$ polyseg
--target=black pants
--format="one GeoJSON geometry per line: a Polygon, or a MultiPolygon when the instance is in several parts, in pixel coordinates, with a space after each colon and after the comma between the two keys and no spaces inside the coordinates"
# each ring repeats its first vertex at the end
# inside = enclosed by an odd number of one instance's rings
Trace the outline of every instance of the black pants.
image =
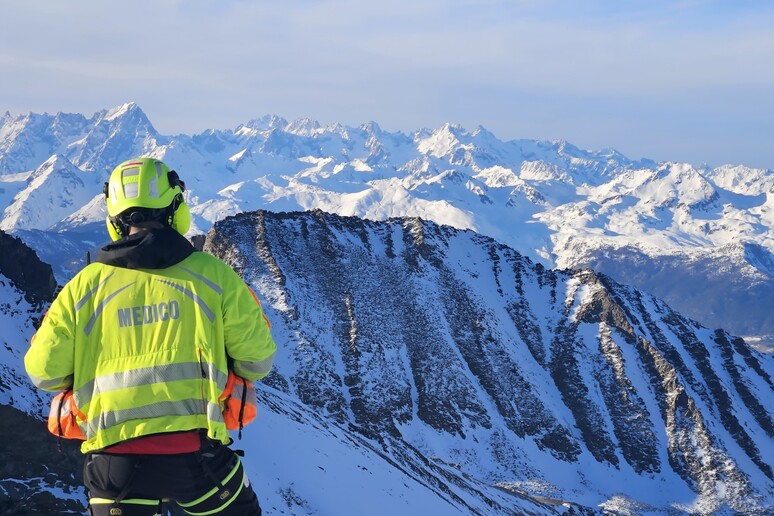
{"type": "Polygon", "coordinates": [[[206,441],[199,452],[171,455],[144,455],[92,453],[88,454],[84,465],[84,483],[89,492],[90,503],[89,514],[93,516],[149,516],[157,514],[162,499],[174,500],[189,514],[213,513],[223,515],[260,516],[261,510],[255,494],[246,476],[238,456],[229,447],[206,441]]]}

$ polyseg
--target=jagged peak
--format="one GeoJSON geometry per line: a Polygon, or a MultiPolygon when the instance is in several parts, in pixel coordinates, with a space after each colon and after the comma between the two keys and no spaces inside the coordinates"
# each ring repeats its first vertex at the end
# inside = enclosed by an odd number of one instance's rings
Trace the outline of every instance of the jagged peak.
{"type": "Polygon", "coordinates": [[[370,135],[378,135],[384,132],[378,123],[372,120],[360,125],[360,129],[361,129],[370,135]]]}
{"type": "Polygon", "coordinates": [[[436,157],[441,157],[451,153],[462,144],[460,138],[466,134],[464,130],[461,126],[450,123],[445,123],[440,127],[426,135],[418,135],[417,149],[424,154],[429,154],[436,157]]]}
{"type": "Polygon", "coordinates": [[[449,122],[445,123],[434,131],[434,134],[439,135],[448,135],[458,140],[458,141],[465,137],[469,135],[468,131],[461,125],[457,123],[449,122]]]}
{"type": "MultiPolygon", "coordinates": [[[[564,139],[555,139],[548,142],[538,142],[538,144],[553,150],[563,158],[572,160],[574,159],[613,163],[617,165],[626,166],[634,164],[629,158],[619,151],[612,147],[606,147],[596,150],[586,149],[582,149],[564,139]]],[[[644,163],[656,164],[647,160],[643,160],[644,163]]]]}
{"type": "Polygon", "coordinates": [[[116,107],[98,112],[93,116],[92,121],[95,125],[99,125],[103,123],[115,124],[116,123],[124,123],[146,128],[152,134],[156,134],[156,131],[146,114],[143,111],[135,102],[127,102],[116,107]]]}
{"type": "Polygon", "coordinates": [[[285,131],[289,133],[305,136],[312,136],[319,132],[320,132],[321,126],[317,120],[305,117],[294,120],[286,126],[285,131]]]}
{"type": "Polygon", "coordinates": [[[284,118],[275,114],[262,115],[260,118],[250,120],[244,124],[240,124],[235,131],[237,134],[245,134],[253,131],[264,132],[276,129],[283,130],[288,126],[289,122],[284,118]]]}
{"type": "Polygon", "coordinates": [[[61,170],[72,171],[79,170],[67,157],[59,153],[54,153],[47,160],[37,167],[32,176],[45,172],[61,170]]]}
{"type": "Polygon", "coordinates": [[[350,133],[350,129],[340,123],[336,122],[335,123],[328,125],[325,130],[330,133],[339,135],[345,142],[351,139],[350,133]]]}
{"type": "Polygon", "coordinates": [[[488,140],[501,141],[496,137],[497,136],[482,125],[478,125],[476,129],[470,135],[477,138],[482,138],[488,140]]]}
{"type": "Polygon", "coordinates": [[[38,124],[44,124],[52,117],[47,113],[36,113],[29,111],[31,112],[16,114],[6,113],[7,117],[3,121],[3,126],[11,125],[13,131],[24,130],[29,129],[30,127],[34,128],[38,124]]]}
{"type": "Polygon", "coordinates": [[[136,103],[132,101],[120,105],[108,110],[105,114],[103,118],[105,120],[111,120],[111,121],[124,115],[138,112],[142,113],[142,111],[136,103]]]}
{"type": "Polygon", "coordinates": [[[439,131],[460,132],[466,132],[465,128],[461,124],[452,122],[446,122],[438,129],[439,131]]]}

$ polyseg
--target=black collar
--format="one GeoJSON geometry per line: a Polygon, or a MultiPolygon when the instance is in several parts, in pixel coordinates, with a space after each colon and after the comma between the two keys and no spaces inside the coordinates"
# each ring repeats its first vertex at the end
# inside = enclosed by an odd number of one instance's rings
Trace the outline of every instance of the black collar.
{"type": "Polygon", "coordinates": [[[149,229],[123,238],[117,241],[102,247],[96,257],[96,261],[104,264],[131,269],[160,269],[169,267],[178,263],[196,251],[188,240],[171,227],[149,229]]]}

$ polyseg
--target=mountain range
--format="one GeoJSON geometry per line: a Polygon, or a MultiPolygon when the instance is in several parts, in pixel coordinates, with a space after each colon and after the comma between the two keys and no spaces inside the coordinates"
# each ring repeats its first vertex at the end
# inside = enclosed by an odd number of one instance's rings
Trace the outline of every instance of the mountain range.
{"type": "Polygon", "coordinates": [[[101,186],[114,166],[127,158],[144,155],[163,159],[180,173],[188,187],[187,198],[195,218],[191,234],[204,233],[218,220],[245,211],[265,209],[277,212],[314,209],[372,220],[387,220],[392,217],[416,217],[491,237],[548,268],[589,268],[653,294],[709,328],[723,328],[764,345],[773,343],[774,323],[769,306],[774,296],[774,172],[740,165],[713,167],[630,159],[611,149],[586,152],[564,141],[500,140],[481,126],[471,132],[453,124],[406,133],[384,131],[374,122],[354,127],[269,116],[248,121],[232,130],[208,130],[196,135],[161,135],[136,103],[129,103],[88,116],[75,113],[2,115],[0,127],[0,229],[22,236],[54,270],[58,279],[65,280],[83,265],[83,255],[104,240],[101,186]]]}
{"type": "MultiPolygon", "coordinates": [[[[373,221],[321,212],[275,213],[261,210],[228,217],[209,229],[202,248],[232,265],[261,297],[279,348],[273,372],[259,386],[259,417],[236,445],[246,451],[246,467],[268,514],[765,514],[773,508],[774,423],[770,401],[774,392],[774,356],[758,352],[726,331],[709,329],[671,309],[661,300],[591,270],[550,270],[490,237],[412,217],[373,221]]],[[[28,256],[33,252],[15,238],[1,240],[3,255],[20,257],[0,263],[0,313],[5,345],[0,392],[8,432],[43,415],[48,400],[26,382],[19,363],[35,322],[53,293],[51,269],[28,256]],[[31,285],[30,277],[49,278],[31,285]]],[[[42,423],[25,437],[41,446],[20,457],[12,439],[3,439],[7,461],[0,491],[21,514],[49,510],[65,513],[84,500],[71,455],[56,454],[42,423]]]]}
{"type": "Polygon", "coordinates": [[[629,159],[614,150],[583,151],[566,142],[502,141],[481,127],[472,132],[451,124],[406,134],[386,132],[373,122],[355,128],[266,115],[229,130],[209,130],[197,135],[160,135],[137,105],[130,103],[93,114],[5,114],[0,120],[0,323],[5,351],[0,360],[0,422],[5,462],[0,471],[0,512],[8,514],[82,513],[84,501],[77,447],[64,441],[61,453],[42,422],[50,396],[32,388],[20,365],[28,341],[57,289],[83,266],[86,254],[105,242],[103,184],[116,163],[140,155],[162,158],[182,175],[193,216],[191,235],[202,249],[231,264],[261,297],[280,347],[273,373],[258,385],[260,413],[237,446],[246,450],[246,467],[268,514],[766,514],[774,510],[774,381],[774,354],[759,352],[772,342],[774,174],[740,165],[716,167],[629,159]]]}

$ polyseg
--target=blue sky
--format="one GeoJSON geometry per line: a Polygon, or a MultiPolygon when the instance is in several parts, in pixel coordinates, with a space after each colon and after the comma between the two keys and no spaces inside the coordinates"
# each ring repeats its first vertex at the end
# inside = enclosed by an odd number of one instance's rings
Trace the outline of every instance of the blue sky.
{"type": "Polygon", "coordinates": [[[122,2],[100,0],[15,2],[0,0],[0,71],[0,109],[16,113],[57,111],[91,113],[129,101],[136,101],[162,134],[195,133],[208,128],[226,129],[266,114],[356,125],[373,120],[389,131],[406,131],[453,122],[472,130],[481,124],[502,139],[564,139],[586,149],[614,148],[631,157],[715,165],[729,163],[774,168],[774,3],[757,1],[509,0],[394,0],[377,4],[356,0],[165,0],[122,2]]]}

